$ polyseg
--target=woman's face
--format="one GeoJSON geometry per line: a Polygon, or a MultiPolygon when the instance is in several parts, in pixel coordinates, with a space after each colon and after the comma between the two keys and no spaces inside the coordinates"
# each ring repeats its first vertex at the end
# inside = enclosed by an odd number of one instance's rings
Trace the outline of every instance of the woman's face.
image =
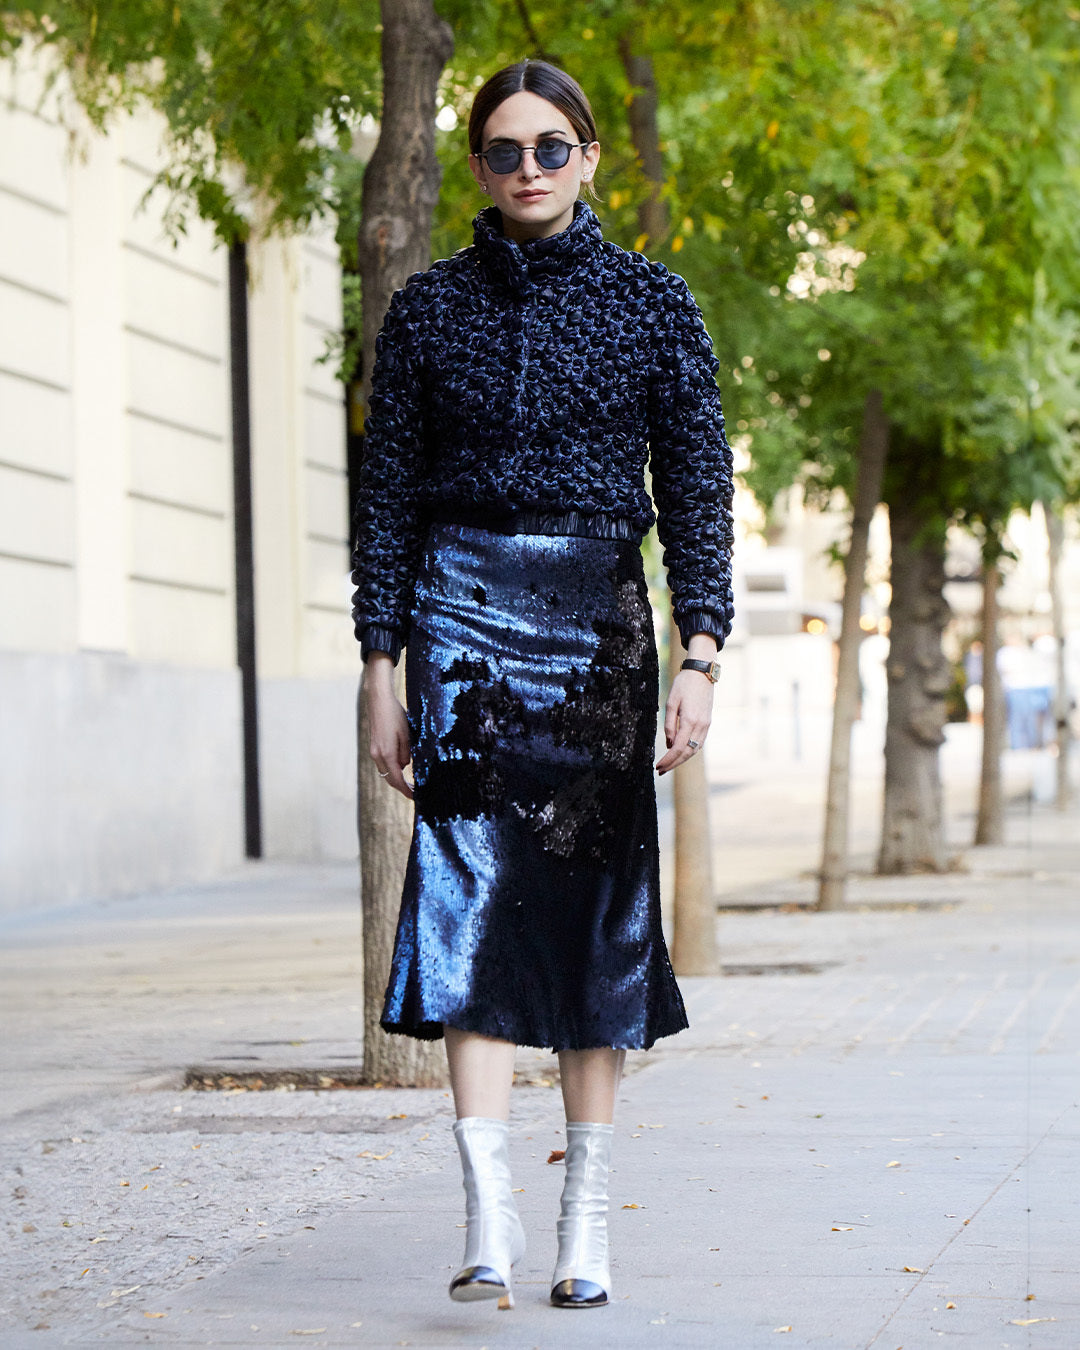
{"type": "MultiPolygon", "coordinates": [[[[583,149],[572,149],[566,166],[553,170],[540,167],[532,150],[524,152],[519,166],[508,174],[493,173],[486,159],[470,154],[470,167],[479,185],[487,190],[502,214],[504,233],[516,242],[553,235],[570,225],[581,182],[593,178],[599,156],[599,145],[595,141],[583,149]]],[[[483,134],[484,152],[499,142],[534,147],[543,140],[561,140],[576,146],[581,139],[566,116],[547,100],[523,90],[503,101],[487,119],[483,134]]]]}

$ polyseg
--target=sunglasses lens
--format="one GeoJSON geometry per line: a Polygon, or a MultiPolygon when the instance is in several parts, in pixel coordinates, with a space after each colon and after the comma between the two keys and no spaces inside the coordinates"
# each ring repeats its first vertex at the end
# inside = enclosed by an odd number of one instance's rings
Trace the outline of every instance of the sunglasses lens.
{"type": "Polygon", "coordinates": [[[515,171],[521,162],[522,155],[520,150],[517,146],[506,144],[493,146],[485,155],[490,170],[498,174],[506,174],[515,171]]]}
{"type": "Polygon", "coordinates": [[[569,161],[571,150],[570,144],[564,141],[552,139],[540,142],[536,150],[536,158],[542,169],[555,170],[564,167],[569,161]]]}

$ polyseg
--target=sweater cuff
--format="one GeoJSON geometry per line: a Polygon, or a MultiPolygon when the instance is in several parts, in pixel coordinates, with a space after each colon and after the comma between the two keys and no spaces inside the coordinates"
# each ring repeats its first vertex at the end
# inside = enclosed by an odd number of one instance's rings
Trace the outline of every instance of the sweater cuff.
{"type": "Polygon", "coordinates": [[[705,633],[713,636],[716,640],[718,650],[722,649],[729,627],[724,621],[723,617],[711,610],[701,609],[694,609],[681,612],[675,616],[684,648],[689,647],[690,638],[697,633],[705,633]]]}
{"type": "Polygon", "coordinates": [[[365,664],[371,652],[377,651],[389,654],[395,666],[398,662],[402,648],[402,639],[396,630],[376,624],[368,623],[360,634],[362,658],[365,664]]]}

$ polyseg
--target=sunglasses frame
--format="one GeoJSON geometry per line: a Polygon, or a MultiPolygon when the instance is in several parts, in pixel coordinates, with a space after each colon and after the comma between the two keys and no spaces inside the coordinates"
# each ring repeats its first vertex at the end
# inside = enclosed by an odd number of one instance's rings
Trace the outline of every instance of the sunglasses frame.
{"type": "Polygon", "coordinates": [[[569,163],[572,150],[576,148],[585,149],[593,142],[570,143],[555,137],[549,137],[541,141],[539,145],[556,144],[568,146],[567,159],[559,166],[545,166],[538,157],[538,145],[520,145],[515,142],[503,141],[485,151],[478,152],[477,156],[481,161],[485,161],[490,172],[503,176],[514,173],[522,166],[525,151],[531,151],[538,166],[547,172],[557,172],[569,163]],[[489,161],[492,150],[515,149],[517,153],[517,161],[512,167],[505,169],[498,169],[489,161]]]}

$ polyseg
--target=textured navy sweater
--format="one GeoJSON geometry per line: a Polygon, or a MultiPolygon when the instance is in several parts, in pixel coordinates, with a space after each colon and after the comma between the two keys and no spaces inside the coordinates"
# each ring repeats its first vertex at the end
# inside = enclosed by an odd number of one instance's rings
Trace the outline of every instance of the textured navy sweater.
{"type": "Polygon", "coordinates": [[[489,206],[474,221],[474,244],[411,279],[393,298],[378,343],[356,514],[354,624],[364,652],[388,651],[396,661],[407,636],[418,557],[430,520],[458,521],[504,531],[641,539],[655,520],[644,477],[649,467],[675,616],[685,643],[694,632],[712,633],[721,646],[731,627],[732,465],[715,377],[718,366],[700,312],[684,280],[665,268],[605,241],[593,210],[578,201],[571,226],[558,234],[519,245],[503,235],[499,211],[489,206]]]}

